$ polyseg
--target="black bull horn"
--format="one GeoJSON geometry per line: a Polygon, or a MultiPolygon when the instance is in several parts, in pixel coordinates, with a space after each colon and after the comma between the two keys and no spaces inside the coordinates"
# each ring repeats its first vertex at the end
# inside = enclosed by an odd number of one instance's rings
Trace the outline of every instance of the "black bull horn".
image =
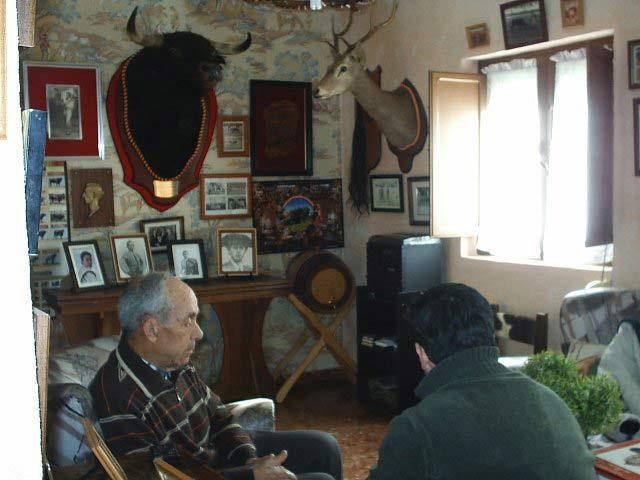
{"type": "MultiPolygon", "coordinates": [[[[164,35],[156,33],[150,35],[148,34],[140,34],[137,30],[135,21],[137,14],[138,8],[136,5],[127,23],[127,31],[131,40],[145,47],[161,47],[164,43],[164,35]]],[[[250,47],[252,41],[250,33],[247,33],[247,38],[242,42],[237,44],[233,44],[211,41],[210,42],[213,47],[219,54],[226,55],[230,55],[240,53],[246,50],[250,47]]]]}

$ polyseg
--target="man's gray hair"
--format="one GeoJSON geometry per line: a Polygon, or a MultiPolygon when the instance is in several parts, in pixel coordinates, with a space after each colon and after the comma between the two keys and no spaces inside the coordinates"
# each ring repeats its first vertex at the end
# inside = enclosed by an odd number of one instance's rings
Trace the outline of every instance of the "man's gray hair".
{"type": "Polygon", "coordinates": [[[126,333],[132,332],[138,329],[145,317],[150,316],[156,317],[161,323],[166,324],[168,320],[168,315],[172,307],[171,303],[168,299],[166,288],[166,282],[172,276],[165,272],[152,272],[147,275],[131,279],[124,293],[120,298],[118,302],[118,312],[122,330],[126,333]]]}

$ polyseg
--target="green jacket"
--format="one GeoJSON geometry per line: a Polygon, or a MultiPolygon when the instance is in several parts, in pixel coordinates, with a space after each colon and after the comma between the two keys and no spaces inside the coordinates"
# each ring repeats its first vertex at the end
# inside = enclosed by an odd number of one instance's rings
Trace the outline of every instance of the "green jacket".
{"type": "Polygon", "coordinates": [[[498,363],[498,349],[494,347],[477,347],[460,352],[444,359],[423,378],[415,392],[421,401],[392,420],[389,431],[380,448],[378,465],[370,471],[370,479],[416,479],[545,480],[595,480],[594,458],[588,449],[578,424],[568,407],[555,393],[524,375],[510,370],[498,363]]]}

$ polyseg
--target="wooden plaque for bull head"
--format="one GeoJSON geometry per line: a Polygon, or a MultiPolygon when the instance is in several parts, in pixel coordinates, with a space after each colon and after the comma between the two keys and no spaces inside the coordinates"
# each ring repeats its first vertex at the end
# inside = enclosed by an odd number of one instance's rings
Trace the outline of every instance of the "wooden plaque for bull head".
{"type": "Polygon", "coordinates": [[[179,32],[151,35],[138,33],[135,23],[137,6],[128,21],[127,30],[131,39],[144,47],[122,63],[111,79],[107,100],[108,119],[115,145],[123,167],[125,183],[139,192],[149,205],[160,211],[168,210],[185,194],[198,185],[198,175],[211,142],[216,122],[217,104],[213,88],[220,77],[225,60],[222,55],[239,53],[248,49],[251,43],[250,33],[242,43],[235,45],[213,42],[200,35],[190,32],[179,32]]]}

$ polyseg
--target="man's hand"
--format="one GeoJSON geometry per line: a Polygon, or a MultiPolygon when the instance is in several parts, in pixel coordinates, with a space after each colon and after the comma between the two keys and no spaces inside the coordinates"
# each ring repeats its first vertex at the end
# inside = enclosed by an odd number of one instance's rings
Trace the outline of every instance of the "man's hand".
{"type": "Polygon", "coordinates": [[[252,466],[255,480],[295,480],[296,476],[291,472],[282,466],[287,457],[287,450],[283,450],[276,456],[272,454],[266,456],[250,460],[246,463],[252,466]]]}

